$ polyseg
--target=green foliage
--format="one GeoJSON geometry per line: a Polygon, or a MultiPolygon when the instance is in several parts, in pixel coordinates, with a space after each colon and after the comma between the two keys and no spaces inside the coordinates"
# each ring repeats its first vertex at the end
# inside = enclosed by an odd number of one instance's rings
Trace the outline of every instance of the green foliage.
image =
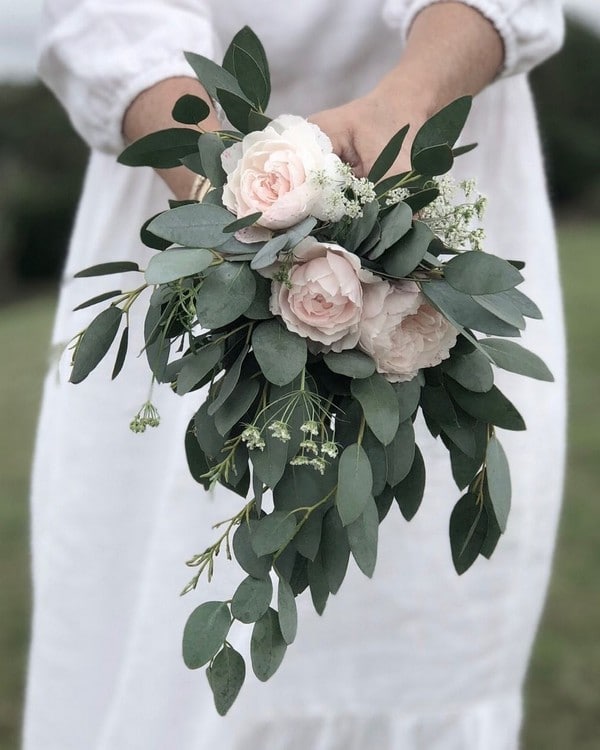
{"type": "Polygon", "coordinates": [[[294,333],[289,331],[277,320],[269,320],[256,325],[252,335],[252,345],[257,360],[263,374],[268,381],[276,385],[286,385],[294,380],[303,370],[306,362],[307,354],[306,340],[294,333]]]}
{"type": "Polygon", "coordinates": [[[75,384],[83,381],[105,356],[110,348],[117,334],[122,318],[122,309],[112,306],[100,312],[88,326],[78,342],[74,354],[70,382],[75,384]]]}
{"type": "Polygon", "coordinates": [[[158,169],[166,169],[181,166],[181,159],[196,151],[199,131],[187,128],[170,128],[151,133],[139,139],[126,148],[118,157],[119,164],[134,167],[146,166],[158,169]]]}
{"type": "Polygon", "coordinates": [[[216,654],[223,645],[231,624],[231,616],[227,604],[223,602],[212,601],[203,603],[192,612],[186,623],[183,636],[183,656],[186,666],[191,669],[196,669],[208,663],[216,654]]]}
{"type": "Polygon", "coordinates": [[[270,607],[265,614],[255,623],[253,630],[250,644],[252,668],[257,678],[263,682],[267,680],[276,672],[280,665],[287,649],[287,645],[281,632],[277,612],[270,607]]]}
{"type": "Polygon", "coordinates": [[[223,647],[214,658],[207,669],[207,678],[212,691],[216,709],[220,716],[224,716],[235,701],[245,679],[246,668],[243,657],[229,644],[225,643],[223,647]]]}

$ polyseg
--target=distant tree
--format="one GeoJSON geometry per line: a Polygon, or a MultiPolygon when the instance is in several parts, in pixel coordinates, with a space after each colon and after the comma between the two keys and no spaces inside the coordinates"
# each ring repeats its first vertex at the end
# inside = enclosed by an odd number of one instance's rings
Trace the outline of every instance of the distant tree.
{"type": "Polygon", "coordinates": [[[87,157],[87,149],[71,127],[65,113],[48,90],[40,84],[24,86],[0,86],[0,93],[0,243],[0,298],[12,296],[12,287],[23,281],[56,278],[62,266],[87,157]]]}
{"type": "Polygon", "coordinates": [[[538,110],[553,200],[559,209],[597,215],[600,211],[600,37],[580,24],[570,20],[567,26],[565,45],[560,53],[532,73],[532,82],[538,110]]]}

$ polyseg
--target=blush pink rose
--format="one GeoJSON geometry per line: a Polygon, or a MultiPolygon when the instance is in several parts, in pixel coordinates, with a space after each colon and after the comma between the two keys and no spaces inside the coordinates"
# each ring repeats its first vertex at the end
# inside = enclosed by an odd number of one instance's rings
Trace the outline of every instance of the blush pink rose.
{"type": "Polygon", "coordinates": [[[281,316],[287,328],[316,343],[315,351],[340,351],[356,346],[363,306],[363,286],[372,282],[375,278],[370,272],[362,269],[358,257],[335,244],[321,243],[309,237],[302,241],[294,250],[294,262],[289,272],[289,286],[273,280],[270,306],[273,314],[281,316]]]}
{"type": "Polygon", "coordinates": [[[408,381],[415,377],[420,369],[435,366],[448,357],[450,350],[456,342],[458,332],[442,315],[429,304],[415,283],[406,281],[393,283],[381,280],[364,288],[363,316],[360,328],[359,347],[374,359],[378,371],[392,382],[408,381]]]}
{"type": "Polygon", "coordinates": [[[328,191],[339,191],[341,160],[333,153],[331,140],[315,125],[295,115],[283,115],[273,120],[264,130],[252,132],[222,153],[221,161],[228,178],[223,190],[223,204],[239,218],[258,212],[263,212],[258,224],[272,230],[284,229],[292,226],[310,215],[325,219],[328,191]]]}

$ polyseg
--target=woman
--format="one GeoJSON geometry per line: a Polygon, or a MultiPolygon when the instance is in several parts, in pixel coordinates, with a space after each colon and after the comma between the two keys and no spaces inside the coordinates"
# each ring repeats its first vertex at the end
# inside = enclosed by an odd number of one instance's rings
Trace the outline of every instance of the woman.
{"type": "MultiPolygon", "coordinates": [[[[75,304],[107,289],[106,280],[72,281],[76,270],[106,260],[132,258],[144,265],[150,254],[136,239],[143,219],[163,209],[170,194],[187,197],[194,177],[182,168],[162,175],[118,166],[114,158],[125,142],[171,124],[171,105],[183,92],[203,93],[180,54],[186,48],[219,60],[230,37],[247,22],[265,43],[273,75],[272,113],[308,114],[330,135],[337,151],[363,175],[389,136],[407,121],[416,128],[427,116],[463,93],[479,93],[463,139],[482,145],[457,163],[456,177],[474,176],[490,200],[486,228],[490,251],[528,261],[527,291],[545,311],[545,323],[532,324],[523,341],[546,360],[557,378],[554,385],[526,382],[502,372],[498,380],[524,414],[529,431],[502,435],[514,475],[513,506],[509,527],[491,561],[481,560],[461,578],[453,571],[447,539],[448,514],[457,498],[444,449],[422,432],[420,439],[429,468],[427,493],[420,512],[409,526],[393,511],[382,527],[378,568],[371,582],[354,569],[319,619],[305,596],[300,599],[300,633],[278,673],[265,685],[250,677],[226,720],[216,717],[205,676],[185,670],[179,654],[182,627],[190,610],[205,598],[228,598],[239,578],[234,566],[221,563],[211,587],[178,600],[187,573],[181,562],[211,541],[210,523],[225,517],[239,503],[222,489],[208,497],[188,476],[182,444],[185,427],[196,406],[193,396],[178,400],[166,387],[152,396],[163,418],[161,428],[141,437],[128,433],[127,424],[147,395],[145,364],[133,358],[111,386],[109,362],[80,386],[68,385],[68,361],[50,373],[46,385],[35,460],[32,505],[33,568],[35,604],[25,727],[25,750],[158,750],[338,748],[508,750],[518,747],[522,683],[547,584],[561,490],[564,437],[564,360],[561,304],[552,223],[546,196],[534,116],[525,73],[560,46],[562,23],[559,0],[469,0],[465,3],[410,0],[266,2],[169,0],[48,0],[41,42],[40,73],[66,107],[92,153],[62,286],[54,342],[67,342],[95,313],[70,313],[75,304]]],[[[247,652],[248,628],[234,633],[236,647],[247,652]]],[[[129,289],[134,282],[113,277],[114,286],[129,289]]],[[[220,126],[213,112],[208,126],[220,126]]]]}

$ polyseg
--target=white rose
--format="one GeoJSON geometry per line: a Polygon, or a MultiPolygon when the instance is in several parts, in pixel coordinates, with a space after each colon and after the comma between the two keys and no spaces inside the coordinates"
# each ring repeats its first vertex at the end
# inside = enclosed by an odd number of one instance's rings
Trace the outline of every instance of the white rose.
{"type": "Polygon", "coordinates": [[[375,279],[373,273],[361,268],[359,257],[334,244],[318,242],[312,238],[306,238],[294,250],[294,263],[289,272],[289,286],[276,281],[272,282],[271,312],[281,316],[287,328],[317,344],[314,351],[341,350],[355,347],[359,336],[359,327],[363,309],[363,287],[375,279]]]}
{"type": "Polygon", "coordinates": [[[340,189],[342,162],[333,152],[331,141],[317,126],[298,116],[282,115],[274,120],[263,130],[250,133],[239,142],[224,151],[221,158],[227,177],[223,192],[223,204],[239,218],[262,211],[259,225],[273,230],[289,228],[310,215],[320,218],[331,218],[331,210],[326,210],[329,194],[340,189]]]}
{"type": "Polygon", "coordinates": [[[409,281],[392,283],[383,280],[364,287],[363,316],[360,327],[359,347],[373,358],[379,371],[391,382],[401,382],[410,380],[415,377],[420,369],[435,366],[448,357],[450,350],[456,342],[457,331],[442,315],[429,304],[415,283],[409,281]]]}

